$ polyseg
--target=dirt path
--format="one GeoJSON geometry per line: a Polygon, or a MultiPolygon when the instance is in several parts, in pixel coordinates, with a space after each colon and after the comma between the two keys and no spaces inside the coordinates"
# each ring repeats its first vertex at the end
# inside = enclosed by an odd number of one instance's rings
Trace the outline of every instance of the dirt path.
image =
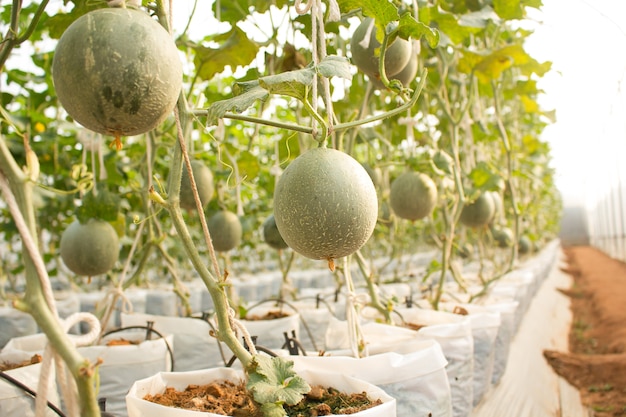
{"type": "Polygon", "coordinates": [[[555,371],[580,390],[582,401],[594,411],[596,417],[609,417],[626,416],[626,264],[611,258],[595,248],[585,246],[564,248],[569,265],[563,270],[573,277],[573,287],[561,291],[570,297],[573,319],[569,337],[569,349],[571,353],[555,351],[545,351],[544,355],[555,371]]]}

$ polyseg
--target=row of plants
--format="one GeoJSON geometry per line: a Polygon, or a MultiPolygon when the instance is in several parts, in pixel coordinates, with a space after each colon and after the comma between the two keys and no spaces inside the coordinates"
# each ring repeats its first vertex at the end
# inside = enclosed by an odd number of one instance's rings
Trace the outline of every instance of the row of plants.
{"type": "MultiPolygon", "coordinates": [[[[3,88],[0,157],[3,227],[0,272],[3,299],[31,314],[77,382],[80,416],[99,415],[94,381],[98,370],[74,349],[56,315],[51,284],[76,291],[103,289],[113,292],[103,316],[129,288],[167,283],[188,307],[187,281],[199,276],[210,293],[216,313],[217,335],[239,359],[247,372],[252,393],[260,383],[275,386],[256,398],[267,415],[284,415],[284,379],[294,378],[288,389],[290,402],[298,400],[309,387],[290,372],[271,382],[249,343],[243,346],[237,322],[228,311],[245,311],[232,292],[232,280],[239,272],[279,268],[285,284],[276,296],[292,299],[299,296],[289,285],[289,273],[302,268],[328,268],[335,273],[337,287],[353,293],[356,287],[351,271],[357,265],[370,291],[370,302],[389,322],[392,306],[380,303],[375,286],[386,279],[408,278],[385,275],[385,266],[420,252],[437,251],[420,280],[431,290],[423,295],[436,310],[450,280],[468,288],[456,260],[473,259],[479,263],[477,297],[517,265],[520,256],[539,250],[555,237],[561,208],[547,145],[539,137],[553,115],[539,106],[537,81],[550,69],[550,63],[539,63],[524,50],[524,41],[531,33],[523,28],[526,7],[541,7],[540,1],[369,1],[253,2],[214,2],[212,11],[231,30],[194,39],[189,30],[194,14],[181,29],[170,24],[177,5],[163,2],[69,1],[61,5],[17,1],[2,7],[4,37],[0,49],[3,88]],[[32,51],[27,60],[14,58],[18,51],[32,51]]],[[[280,360],[270,365],[282,369],[280,360]]]]}

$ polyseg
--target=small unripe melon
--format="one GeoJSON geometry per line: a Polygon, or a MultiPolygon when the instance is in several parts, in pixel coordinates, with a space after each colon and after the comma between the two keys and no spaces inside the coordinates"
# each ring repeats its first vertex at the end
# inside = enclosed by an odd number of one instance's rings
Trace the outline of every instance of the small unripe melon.
{"type": "Polygon", "coordinates": [[[521,254],[527,254],[531,252],[533,245],[531,240],[526,235],[522,235],[519,239],[518,244],[518,253],[521,254]]]}
{"type": "MultiPolygon", "coordinates": [[[[380,42],[376,39],[376,28],[372,18],[366,18],[360,24],[355,31],[350,43],[351,49],[352,61],[356,67],[369,77],[378,80],[380,79],[379,56],[377,52],[381,46],[380,42]],[[364,40],[368,34],[369,30],[369,40],[364,40]]],[[[397,74],[405,68],[409,61],[412,51],[412,43],[398,37],[388,47],[385,53],[385,72],[388,78],[397,74]]]]}
{"type": "MultiPolygon", "coordinates": [[[[388,77],[389,80],[396,80],[400,82],[405,88],[409,86],[416,78],[418,70],[418,66],[419,46],[416,47],[414,43],[408,62],[402,70],[396,74],[388,77]]],[[[380,80],[374,79],[373,83],[375,88],[380,89],[384,87],[383,83],[380,80]]]]}
{"type": "MultiPolygon", "coordinates": [[[[206,208],[213,195],[214,191],[213,175],[209,168],[200,160],[191,160],[192,171],[202,206],[206,208]]],[[[189,210],[195,210],[196,206],[188,171],[185,164],[183,168],[180,191],[180,207],[189,210]]]]}
{"type": "Polygon", "coordinates": [[[219,211],[208,219],[207,224],[211,236],[214,249],[219,252],[226,252],[231,250],[238,246],[241,242],[242,236],[242,225],[240,219],[235,213],[228,211],[219,211]]]}
{"type": "Polygon", "coordinates": [[[274,197],[274,216],[279,231],[286,243],[295,251],[309,258],[331,261],[351,254],[363,246],[372,234],[377,220],[378,212],[378,202],[375,187],[367,172],[359,162],[343,152],[328,148],[320,147],[308,151],[296,158],[283,172],[276,186],[274,197]]]}
{"type": "Polygon", "coordinates": [[[118,137],[141,134],[151,130],[164,120],[174,108],[182,86],[182,65],[174,40],[160,24],[143,11],[124,8],[105,8],[92,11],[82,16],[70,25],[58,41],[52,64],[52,76],[58,99],[69,115],[82,125],[93,131],[118,137]]]}
{"type": "Polygon", "coordinates": [[[274,215],[270,215],[266,220],[263,225],[263,237],[265,242],[271,247],[277,250],[286,249],[288,246],[281,235],[276,225],[274,215]]]}
{"type": "Polygon", "coordinates": [[[495,204],[493,198],[486,192],[482,192],[476,200],[470,203],[466,204],[463,208],[460,218],[461,223],[469,227],[481,227],[487,225],[493,217],[495,212],[495,204]]]}
{"type": "Polygon", "coordinates": [[[390,190],[390,202],[392,210],[398,217],[413,221],[421,219],[429,215],[436,205],[438,196],[437,187],[433,180],[425,174],[408,171],[402,174],[392,182],[390,190]]]}
{"type": "Polygon", "coordinates": [[[505,227],[498,227],[493,230],[492,234],[495,241],[500,248],[508,248],[512,246],[514,241],[513,231],[509,228],[505,227]]]}
{"type": "Polygon", "coordinates": [[[65,265],[73,272],[78,275],[89,276],[94,276],[106,273],[113,268],[119,257],[119,238],[113,226],[105,221],[93,219],[84,224],[75,220],[62,234],[60,244],[60,255],[65,265]]]}

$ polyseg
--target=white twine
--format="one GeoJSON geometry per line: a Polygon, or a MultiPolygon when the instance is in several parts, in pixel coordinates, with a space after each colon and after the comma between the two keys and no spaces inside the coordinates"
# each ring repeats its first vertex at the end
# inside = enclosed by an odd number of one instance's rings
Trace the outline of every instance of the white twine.
{"type": "MultiPolygon", "coordinates": [[[[44,417],[46,414],[48,390],[51,378],[51,365],[54,363],[58,378],[60,389],[66,405],[68,417],[79,417],[76,385],[74,380],[62,359],[49,343],[47,343],[43,353],[39,379],[35,404],[35,417],[44,417]]],[[[66,333],[75,325],[81,322],[85,322],[89,324],[90,331],[83,335],[69,337],[75,346],[84,346],[92,344],[98,337],[101,329],[100,322],[93,314],[85,312],[78,312],[69,316],[64,320],[59,320],[63,330],[66,333]]]]}
{"type": "Polygon", "coordinates": [[[358,311],[369,302],[369,298],[367,294],[357,294],[350,292],[346,296],[346,317],[348,326],[348,330],[350,333],[350,348],[355,358],[358,358],[364,356],[368,356],[368,350],[360,327],[358,311]],[[363,346],[362,352],[359,347],[360,342],[363,346]]]}
{"type": "MultiPolygon", "coordinates": [[[[70,316],[65,320],[60,320],[49,278],[43,259],[21,212],[4,174],[0,170],[0,189],[22,239],[23,244],[29,254],[37,273],[42,291],[47,305],[53,315],[62,325],[63,331],[67,333],[72,326],[80,321],[85,321],[91,324],[91,329],[89,333],[73,340],[76,345],[93,342],[100,332],[100,323],[96,317],[88,313],[76,313],[70,316]]],[[[60,376],[68,373],[64,363],[55,351],[47,344],[44,351],[37,390],[35,413],[35,417],[41,417],[45,416],[47,404],[47,394],[50,378],[50,365],[53,359],[60,376]]],[[[61,387],[69,412],[68,417],[78,417],[77,406],[77,393],[74,384],[72,390],[61,380],[61,387]]]]}
{"type": "Polygon", "coordinates": [[[248,347],[248,349],[253,356],[258,353],[250,335],[248,331],[244,325],[236,317],[234,309],[230,308],[229,311],[229,322],[231,327],[234,331],[237,338],[241,335],[245,342],[248,347]]]}

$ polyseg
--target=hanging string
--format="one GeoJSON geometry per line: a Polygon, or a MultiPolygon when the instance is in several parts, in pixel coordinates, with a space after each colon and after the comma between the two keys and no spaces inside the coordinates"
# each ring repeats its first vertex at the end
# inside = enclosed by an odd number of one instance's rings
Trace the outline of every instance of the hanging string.
{"type": "MultiPolygon", "coordinates": [[[[301,0],[296,0],[294,7],[297,13],[301,15],[311,12],[312,32],[311,39],[313,64],[318,65],[326,56],[326,43],[322,2],[321,0],[309,0],[304,6],[301,0]]],[[[326,108],[329,127],[329,132],[331,134],[335,119],[331,97],[329,80],[325,77],[321,77],[322,93],[324,103],[326,108]]],[[[329,21],[336,21],[340,19],[340,10],[336,0],[329,0],[329,21]]],[[[315,72],[312,87],[312,109],[317,112],[318,108],[318,74],[315,72]]],[[[316,121],[312,120],[313,135],[317,135],[316,121]]]]}
{"type": "Polygon", "coordinates": [[[234,331],[237,338],[242,337],[244,341],[247,346],[249,351],[252,356],[257,355],[257,351],[255,346],[252,340],[251,336],[245,326],[236,317],[234,309],[230,308],[228,312],[228,317],[230,326],[234,331]]]}

